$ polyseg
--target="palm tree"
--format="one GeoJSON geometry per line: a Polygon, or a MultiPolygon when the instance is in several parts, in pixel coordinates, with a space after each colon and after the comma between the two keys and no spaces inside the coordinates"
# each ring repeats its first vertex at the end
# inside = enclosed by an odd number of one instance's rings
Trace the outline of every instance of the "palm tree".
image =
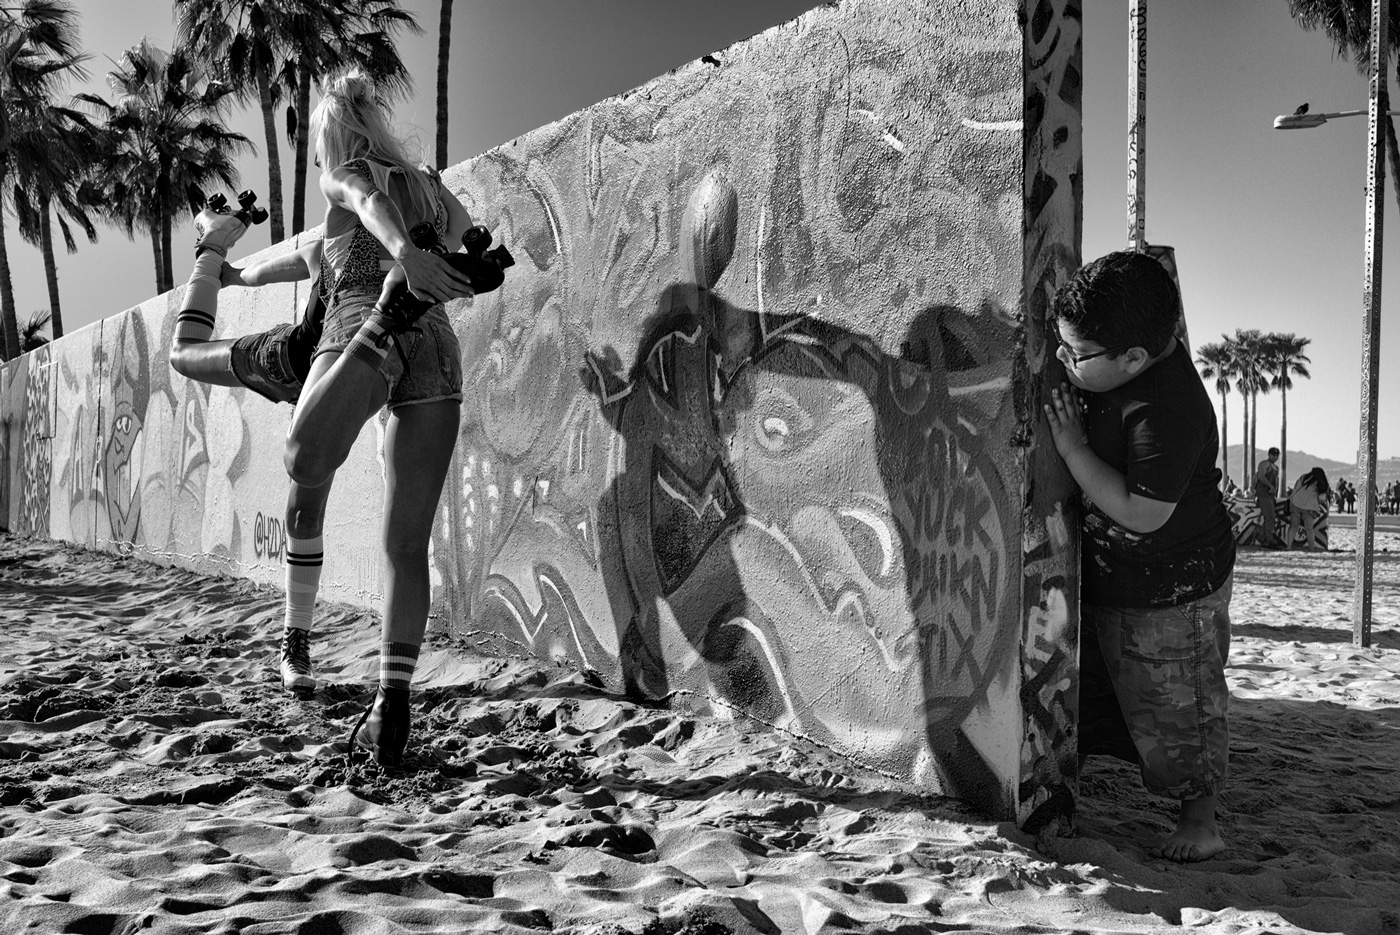
{"type": "MultiPolygon", "coordinates": [[[[1289,14],[1303,29],[1323,31],[1331,40],[1338,54],[1351,57],[1362,74],[1370,72],[1370,56],[1371,0],[1289,0],[1289,14]]],[[[1400,147],[1393,118],[1387,117],[1384,121],[1388,157],[1393,173],[1400,172],[1400,147]]],[[[1390,0],[1388,48],[1393,51],[1400,47],[1400,0],[1390,0]]],[[[1388,82],[1383,80],[1379,84],[1379,109],[1382,114],[1388,113],[1388,82]]],[[[1400,177],[1394,180],[1396,203],[1400,205],[1400,177]]],[[[1400,57],[1396,61],[1396,74],[1400,79],[1400,57]]]]}
{"type": "Polygon", "coordinates": [[[1270,376],[1270,385],[1281,392],[1282,416],[1280,448],[1282,452],[1282,475],[1287,485],[1287,391],[1293,387],[1292,376],[1311,378],[1306,366],[1311,361],[1304,352],[1310,340],[1291,333],[1282,334],[1270,333],[1266,339],[1264,364],[1270,376]]]}
{"type": "Polygon", "coordinates": [[[1245,469],[1245,489],[1251,491],[1256,467],[1257,419],[1257,399],[1260,394],[1268,392],[1269,386],[1263,367],[1262,355],[1263,347],[1263,334],[1257,329],[1236,329],[1235,337],[1225,339],[1232,351],[1236,380],[1236,388],[1245,400],[1245,415],[1244,436],[1247,454],[1245,469]]]}
{"type": "MultiPolygon", "coordinates": [[[[256,95],[262,113],[269,174],[267,200],[272,242],[279,242],[286,237],[276,113],[285,91],[294,89],[295,104],[289,109],[287,128],[297,150],[295,185],[298,207],[304,204],[306,153],[306,132],[311,80],[335,63],[395,64],[406,82],[407,75],[389,37],[389,31],[404,23],[417,30],[412,16],[397,9],[397,0],[189,0],[175,0],[180,41],[205,61],[219,63],[219,74],[244,102],[256,95]]],[[[304,208],[294,208],[294,221],[304,216],[304,208]]]]}
{"type": "MultiPolygon", "coordinates": [[[[42,332],[51,322],[51,313],[47,310],[40,310],[33,312],[20,332],[21,353],[26,353],[37,349],[49,343],[49,338],[43,337],[42,332]]],[[[59,336],[55,333],[54,338],[59,336]]]]}
{"type": "Polygon", "coordinates": [[[95,130],[80,113],[41,101],[14,124],[16,129],[11,150],[14,157],[17,180],[13,195],[20,234],[26,241],[39,247],[42,253],[48,288],[53,339],[61,338],[64,334],[51,220],[56,216],[67,253],[76,253],[77,245],[68,221],[78,224],[90,243],[97,242],[97,232],[89,213],[95,206],[84,202],[81,193],[81,182],[95,149],[95,130]]]}
{"type": "Polygon", "coordinates": [[[278,86],[294,100],[287,108],[288,141],[294,148],[294,181],[292,233],[304,231],[309,140],[310,91],[313,81],[319,89],[322,77],[338,69],[358,65],[368,73],[387,102],[405,97],[413,91],[411,77],[393,42],[393,33],[403,27],[414,33],[422,32],[412,15],[397,8],[397,0],[356,0],[305,13],[293,36],[295,42],[287,48],[287,58],[279,72],[278,86]]]}
{"type": "Polygon", "coordinates": [[[1222,337],[1222,341],[1201,345],[1198,349],[1196,363],[1204,380],[1214,380],[1215,388],[1220,397],[1222,406],[1221,433],[1221,449],[1223,461],[1223,482],[1227,488],[1229,479],[1228,436],[1228,413],[1227,404],[1231,386],[1231,379],[1236,375],[1234,358],[1228,343],[1230,339],[1222,337]]]}
{"type": "Polygon", "coordinates": [[[439,34],[436,98],[436,132],[435,167],[440,171],[448,167],[448,70],[453,0],[441,0],[439,34]]]}
{"type": "Polygon", "coordinates": [[[172,221],[182,209],[198,211],[208,185],[237,186],[236,155],[253,147],[246,137],[228,130],[222,121],[232,89],[211,79],[188,51],[164,52],[145,40],[123,54],[121,67],[107,76],[116,97],[114,104],[90,93],[76,96],[103,118],[101,163],[87,183],[87,197],[99,198],[111,217],[130,234],[137,224],[151,232],[158,293],[174,288],[171,254],[172,221]]]}
{"type": "MultiPolygon", "coordinates": [[[[62,80],[80,66],[82,59],[78,49],[77,15],[73,7],[63,0],[22,0],[17,5],[0,7],[0,194],[9,188],[9,177],[14,168],[14,157],[11,148],[15,138],[16,124],[12,118],[37,102],[51,99],[62,80]]],[[[0,199],[0,326],[3,330],[4,359],[14,358],[21,351],[4,225],[3,199],[0,199]]]]}

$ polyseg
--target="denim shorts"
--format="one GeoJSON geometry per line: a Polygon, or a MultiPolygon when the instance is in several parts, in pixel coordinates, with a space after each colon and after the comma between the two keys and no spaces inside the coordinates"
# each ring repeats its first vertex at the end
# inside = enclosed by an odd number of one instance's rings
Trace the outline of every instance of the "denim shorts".
{"type": "MultiPolygon", "coordinates": [[[[443,306],[439,304],[419,319],[412,330],[395,336],[389,347],[387,357],[379,372],[385,379],[389,392],[387,403],[389,410],[403,405],[462,399],[462,371],[460,345],[443,306]]],[[[343,352],[374,309],[378,296],[377,292],[373,295],[352,293],[335,296],[326,315],[322,336],[314,355],[343,352]]]]}
{"type": "Polygon", "coordinates": [[[290,359],[288,337],[295,325],[284,324],[265,331],[236,339],[230,349],[230,360],[234,375],[243,385],[271,401],[295,403],[299,397],[303,385],[295,375],[290,359]]]}
{"type": "Polygon", "coordinates": [[[1216,591],[1199,600],[1168,608],[1081,607],[1081,636],[1080,749],[1083,754],[1104,753],[1137,759],[1145,788],[1156,794],[1181,800],[1220,793],[1226,785],[1228,766],[1228,691],[1224,670],[1230,642],[1229,608],[1233,575],[1216,591]],[[1113,749],[1115,738],[1132,741],[1126,756],[1113,749]]]}

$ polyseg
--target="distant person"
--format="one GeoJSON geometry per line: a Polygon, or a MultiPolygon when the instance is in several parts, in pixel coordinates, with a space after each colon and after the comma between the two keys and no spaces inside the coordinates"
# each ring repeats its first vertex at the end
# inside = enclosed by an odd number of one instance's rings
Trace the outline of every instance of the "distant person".
{"type": "Polygon", "coordinates": [[[1279,470],[1277,465],[1280,455],[1279,448],[1270,448],[1267,453],[1267,458],[1260,462],[1256,470],[1253,484],[1256,503],[1261,511],[1260,545],[1267,548],[1280,548],[1284,545],[1277,536],[1276,525],[1277,495],[1279,488],[1279,470]]]}
{"type": "Polygon", "coordinates": [[[1350,486],[1349,482],[1344,478],[1339,478],[1335,490],[1335,494],[1339,512],[1348,512],[1347,505],[1350,486]]]}
{"type": "Polygon", "coordinates": [[[1053,307],[1061,360],[1072,388],[1063,384],[1044,408],[1054,444],[1082,491],[1080,751],[1136,758],[1146,788],[1181,803],[1176,828],[1154,852],[1173,861],[1200,861],[1226,849],[1216,821],[1217,798],[1226,786],[1228,764],[1228,688],[1224,671],[1230,640],[1229,610],[1235,555],[1231,518],[1220,493],[1219,436],[1212,402],[1175,330],[1179,307],[1176,287],[1160,263],[1140,253],[1113,253],[1078,269],[1055,297],[1053,307]],[[1127,734],[1132,749],[1119,753],[1112,740],[1127,734]]]}
{"type": "Polygon", "coordinates": [[[1319,467],[1315,467],[1299,480],[1289,498],[1289,510],[1290,514],[1287,543],[1289,548],[1300,548],[1308,550],[1323,550],[1316,528],[1316,521],[1329,502],[1332,494],[1325,472],[1319,467]],[[1300,529],[1304,534],[1304,541],[1300,546],[1297,541],[1300,529]]]}
{"type": "MultiPolygon", "coordinates": [[[[302,321],[235,339],[212,340],[220,288],[231,286],[256,286],[311,278],[319,268],[322,242],[316,239],[296,250],[243,268],[235,267],[226,260],[226,254],[248,228],[249,213],[205,208],[196,216],[196,258],[168,356],[173,369],[190,379],[221,386],[245,387],[274,402],[296,402],[309,371],[312,353],[320,338],[325,309],[319,282],[313,286],[302,321]]],[[[286,549],[284,625],[279,654],[279,669],[284,689],[305,698],[316,689],[309,645],[323,561],[322,530],[330,484],[309,488],[291,482],[285,511],[286,549]]]]}

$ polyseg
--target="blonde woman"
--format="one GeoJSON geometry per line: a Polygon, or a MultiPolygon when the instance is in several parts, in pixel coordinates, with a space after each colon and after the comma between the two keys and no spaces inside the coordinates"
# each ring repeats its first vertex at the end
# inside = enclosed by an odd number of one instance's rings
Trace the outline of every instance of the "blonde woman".
{"type": "Polygon", "coordinates": [[[313,488],[327,483],[346,458],[364,422],[387,404],[383,533],[384,566],[379,685],[375,700],[350,740],[369,750],[382,766],[401,765],[409,733],[409,690],[429,611],[428,547],[434,518],[457,434],[462,382],[459,344],[441,301],[473,295],[470,281],[438,256],[414,246],[407,232],[428,221],[442,243],[457,243],[472,221],[466,210],[431,170],[417,168],[392,130],[370,79],[356,70],[331,80],[310,121],[326,210],[321,271],[328,302],[324,327],[287,439],[284,462],[294,483],[313,488]],[[405,331],[387,311],[386,273],[398,267],[416,297],[438,303],[405,331]]]}

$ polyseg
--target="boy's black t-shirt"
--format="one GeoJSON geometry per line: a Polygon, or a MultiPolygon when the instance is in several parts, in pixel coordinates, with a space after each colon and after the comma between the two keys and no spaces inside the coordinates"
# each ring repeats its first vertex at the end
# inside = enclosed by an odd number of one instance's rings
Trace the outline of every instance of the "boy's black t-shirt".
{"type": "Polygon", "coordinates": [[[1099,606],[1172,607],[1205,597],[1223,585],[1234,565],[1235,547],[1231,520],[1219,489],[1222,474],[1216,466],[1219,440],[1212,402],[1183,345],[1179,343],[1173,352],[1127,383],[1105,393],[1085,393],[1084,425],[1093,452],[1125,475],[1130,494],[1178,504],[1164,525],[1151,533],[1137,533],[1117,524],[1084,497],[1081,586],[1083,602],[1099,606]]]}

